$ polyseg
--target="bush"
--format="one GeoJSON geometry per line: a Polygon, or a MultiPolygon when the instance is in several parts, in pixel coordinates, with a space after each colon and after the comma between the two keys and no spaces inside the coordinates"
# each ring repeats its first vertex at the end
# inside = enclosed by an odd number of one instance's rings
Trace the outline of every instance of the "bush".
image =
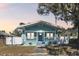
{"type": "Polygon", "coordinates": [[[77,43],[77,39],[69,39],[69,43],[72,44],[76,44],[77,43]]]}

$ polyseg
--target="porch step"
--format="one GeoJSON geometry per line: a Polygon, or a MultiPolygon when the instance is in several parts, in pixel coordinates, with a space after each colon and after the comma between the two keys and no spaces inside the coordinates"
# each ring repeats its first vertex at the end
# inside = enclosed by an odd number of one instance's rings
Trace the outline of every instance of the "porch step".
{"type": "Polygon", "coordinates": [[[48,53],[32,53],[31,56],[48,56],[48,53]]]}
{"type": "Polygon", "coordinates": [[[44,47],[46,45],[42,43],[44,42],[38,42],[37,45],[37,47],[44,47]]]}

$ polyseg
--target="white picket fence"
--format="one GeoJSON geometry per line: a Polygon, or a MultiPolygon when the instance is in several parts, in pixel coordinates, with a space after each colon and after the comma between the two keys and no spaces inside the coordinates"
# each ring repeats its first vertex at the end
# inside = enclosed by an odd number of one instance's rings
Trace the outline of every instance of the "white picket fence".
{"type": "Polygon", "coordinates": [[[14,44],[12,45],[18,44],[22,44],[23,41],[21,37],[6,37],[6,44],[9,45],[14,44]]]}
{"type": "MultiPolygon", "coordinates": [[[[9,45],[14,44],[12,45],[21,44],[23,43],[23,38],[25,37],[6,37],[6,44],[9,45]]],[[[61,36],[59,39],[53,39],[59,43],[56,44],[68,44],[69,43],[69,39],[70,38],[66,37],[61,36]]]]}

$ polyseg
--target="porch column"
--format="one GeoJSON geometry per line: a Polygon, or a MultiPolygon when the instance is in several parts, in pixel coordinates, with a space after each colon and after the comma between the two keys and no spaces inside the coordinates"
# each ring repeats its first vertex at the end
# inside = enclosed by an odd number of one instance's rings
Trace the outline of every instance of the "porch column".
{"type": "Polygon", "coordinates": [[[36,40],[38,44],[38,32],[36,32],[36,40]]]}
{"type": "Polygon", "coordinates": [[[46,40],[45,35],[45,31],[43,35],[44,39],[44,43],[46,40]]]}

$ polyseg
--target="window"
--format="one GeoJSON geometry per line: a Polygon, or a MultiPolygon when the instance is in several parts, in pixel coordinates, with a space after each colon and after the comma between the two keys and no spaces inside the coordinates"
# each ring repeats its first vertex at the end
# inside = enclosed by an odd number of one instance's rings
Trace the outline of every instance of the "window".
{"type": "Polygon", "coordinates": [[[31,36],[30,33],[27,33],[27,39],[30,39],[31,36]]]}
{"type": "Polygon", "coordinates": [[[46,33],[46,36],[49,40],[49,38],[53,38],[53,33],[46,33]]]}
{"type": "Polygon", "coordinates": [[[34,33],[27,33],[27,39],[34,39],[34,33]]]}
{"type": "Polygon", "coordinates": [[[46,34],[47,38],[51,38],[50,37],[49,33],[46,34]]]}
{"type": "Polygon", "coordinates": [[[34,33],[31,33],[31,39],[34,39],[34,33]]]}
{"type": "Polygon", "coordinates": [[[53,38],[53,33],[50,33],[50,37],[53,38]]]}

